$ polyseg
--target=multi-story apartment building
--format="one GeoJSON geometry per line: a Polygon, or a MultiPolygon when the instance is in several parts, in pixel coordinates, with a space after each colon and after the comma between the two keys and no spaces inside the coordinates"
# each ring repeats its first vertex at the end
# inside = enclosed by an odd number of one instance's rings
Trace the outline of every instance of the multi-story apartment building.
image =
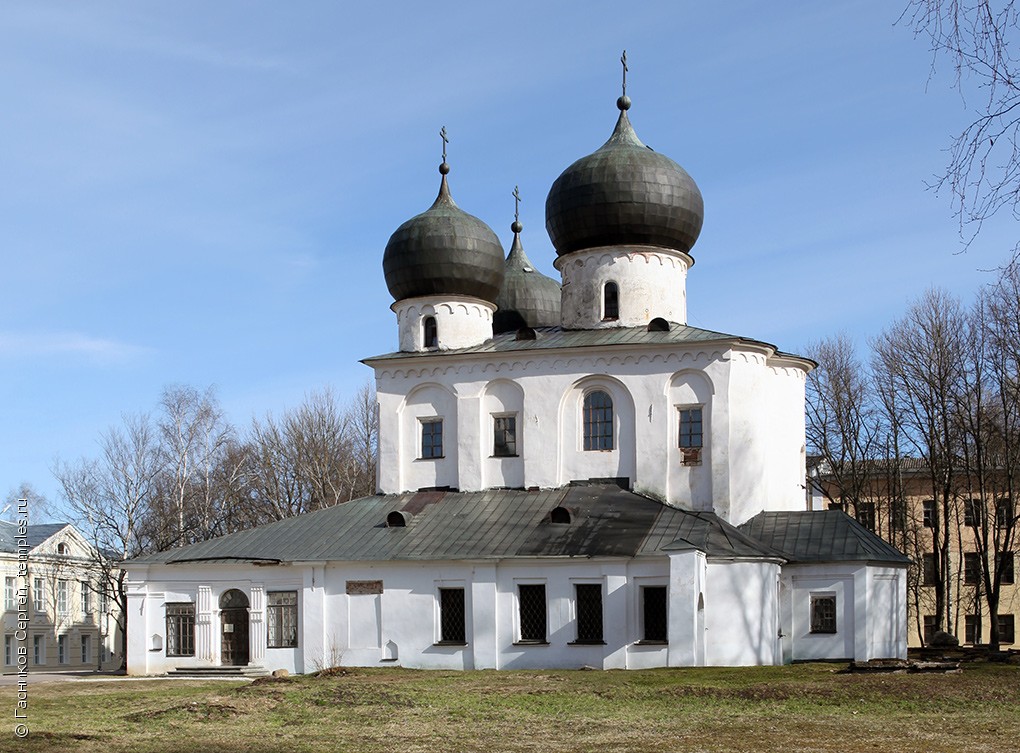
{"type": "Polygon", "coordinates": [[[0,520],[0,575],[3,579],[3,673],[18,671],[19,655],[29,671],[114,669],[122,664],[120,632],[116,600],[109,597],[109,589],[103,587],[103,570],[95,550],[72,525],[64,523],[32,525],[19,532],[17,524],[0,520]]]}
{"type": "Polygon", "coordinates": [[[1016,629],[1020,619],[1020,591],[1015,576],[1018,525],[1016,504],[1004,491],[987,489],[996,484],[986,482],[983,496],[976,490],[977,483],[961,474],[952,483],[948,498],[932,484],[932,474],[922,459],[904,458],[897,461],[871,461],[839,477],[820,457],[808,462],[808,506],[812,509],[842,509],[905,553],[913,560],[908,576],[908,646],[928,644],[937,628],[935,582],[942,582],[949,620],[941,627],[958,638],[962,645],[988,644],[993,619],[997,624],[1001,648],[1019,648],[1016,629]],[[998,609],[990,615],[985,594],[988,584],[982,574],[985,560],[992,577],[998,579],[1000,591],[998,609]],[[948,561],[940,562],[936,540],[948,541],[948,561]]]}

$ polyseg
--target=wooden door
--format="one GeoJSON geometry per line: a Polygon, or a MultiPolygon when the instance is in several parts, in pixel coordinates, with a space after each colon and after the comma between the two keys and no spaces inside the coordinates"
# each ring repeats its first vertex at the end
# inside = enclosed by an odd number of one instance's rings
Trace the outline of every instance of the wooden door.
{"type": "Polygon", "coordinates": [[[221,610],[221,664],[229,666],[247,665],[249,661],[249,617],[247,608],[233,608],[221,610]]]}

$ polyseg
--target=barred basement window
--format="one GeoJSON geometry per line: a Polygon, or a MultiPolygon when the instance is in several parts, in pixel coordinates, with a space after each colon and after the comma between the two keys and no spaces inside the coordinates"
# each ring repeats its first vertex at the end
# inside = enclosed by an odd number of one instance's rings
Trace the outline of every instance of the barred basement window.
{"type": "Polygon", "coordinates": [[[166,608],[166,656],[195,656],[194,638],[195,626],[195,608],[193,604],[187,603],[167,603],[166,608]]]}
{"type": "Polygon", "coordinates": [[[512,457],[517,456],[516,431],[516,415],[511,415],[493,416],[494,426],[494,440],[493,455],[497,457],[512,457]]]}
{"type": "Polygon", "coordinates": [[[421,444],[421,458],[426,459],[443,458],[443,422],[441,418],[434,418],[421,420],[422,439],[421,444]]]}
{"type": "Polygon", "coordinates": [[[519,605],[520,643],[545,643],[547,624],[545,584],[534,584],[530,585],[520,584],[518,588],[519,605]]]}
{"type": "Polygon", "coordinates": [[[575,595],[577,619],[576,623],[577,631],[576,643],[603,644],[603,631],[602,584],[575,584],[575,595]]]}
{"type": "Polygon", "coordinates": [[[934,528],[937,520],[937,513],[935,503],[935,501],[930,499],[922,501],[923,521],[923,527],[934,528]]]}
{"type": "Polygon", "coordinates": [[[832,595],[820,595],[811,597],[810,633],[837,633],[836,607],[836,597],[832,595]]]}
{"type": "Polygon", "coordinates": [[[1011,644],[1015,643],[1015,619],[1013,614],[1000,614],[997,616],[999,640],[1000,644],[1011,644]]]}
{"type": "Polygon", "coordinates": [[[615,320],[619,318],[619,292],[617,284],[613,282],[610,282],[605,284],[604,293],[604,303],[603,320],[615,320]]]}
{"type": "Polygon", "coordinates": [[[440,604],[440,643],[462,645],[466,643],[465,605],[465,588],[439,588],[440,604]]]}
{"type": "Polygon", "coordinates": [[[966,552],[964,555],[964,583],[968,585],[979,585],[981,578],[981,562],[979,553],[973,552],[966,552]]]}
{"type": "Polygon", "coordinates": [[[584,433],[584,442],[583,447],[585,451],[608,450],[613,450],[613,405],[611,397],[605,391],[594,391],[585,395],[583,405],[584,433]]]}
{"type": "Polygon", "coordinates": [[[298,643],[297,591],[267,592],[267,606],[268,648],[283,648],[296,647],[298,643]]]}
{"type": "Polygon", "coordinates": [[[436,319],[431,316],[423,318],[423,347],[428,348],[434,348],[438,346],[438,335],[436,319]]]}
{"type": "Polygon", "coordinates": [[[645,586],[641,588],[642,602],[642,613],[643,621],[642,640],[647,642],[666,643],[668,638],[667,607],[667,588],[663,586],[645,586]]]}

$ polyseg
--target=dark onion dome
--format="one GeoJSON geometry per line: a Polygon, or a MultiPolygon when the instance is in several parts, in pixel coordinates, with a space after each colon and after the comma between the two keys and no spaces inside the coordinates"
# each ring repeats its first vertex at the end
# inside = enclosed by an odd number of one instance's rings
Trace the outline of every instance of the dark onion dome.
{"type": "Polygon", "coordinates": [[[703,198],[693,179],[676,162],[644,145],[638,138],[626,114],[631,102],[625,95],[617,102],[621,112],[613,134],[603,146],[592,154],[576,161],[559,176],[550,190],[546,203],[546,229],[559,256],[598,246],[653,245],[689,253],[700,233],[704,212],[703,198]]]}
{"type": "Polygon", "coordinates": [[[396,301],[419,296],[454,295],[473,297],[494,303],[499,293],[503,278],[504,253],[498,237],[483,221],[459,209],[451,197],[446,176],[450,167],[444,162],[439,169],[443,176],[438,197],[429,209],[405,222],[393,233],[385,249],[383,263],[385,279],[390,293],[396,301]]]}
{"type": "Polygon", "coordinates": [[[505,263],[505,274],[502,287],[496,300],[497,310],[493,317],[493,329],[495,334],[519,330],[526,327],[559,326],[561,322],[560,311],[561,297],[560,286],[555,280],[538,272],[527,256],[520,241],[521,223],[516,221],[511,225],[514,235],[511,249],[505,263]]]}

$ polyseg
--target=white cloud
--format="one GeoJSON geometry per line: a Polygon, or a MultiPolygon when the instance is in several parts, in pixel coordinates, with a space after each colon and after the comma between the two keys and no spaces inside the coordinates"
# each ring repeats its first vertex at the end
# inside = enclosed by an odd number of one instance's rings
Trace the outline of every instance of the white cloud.
{"type": "Polygon", "coordinates": [[[0,359],[7,359],[75,356],[91,361],[103,363],[123,363],[153,352],[151,348],[88,335],[76,332],[47,332],[25,333],[0,331],[0,359]]]}

